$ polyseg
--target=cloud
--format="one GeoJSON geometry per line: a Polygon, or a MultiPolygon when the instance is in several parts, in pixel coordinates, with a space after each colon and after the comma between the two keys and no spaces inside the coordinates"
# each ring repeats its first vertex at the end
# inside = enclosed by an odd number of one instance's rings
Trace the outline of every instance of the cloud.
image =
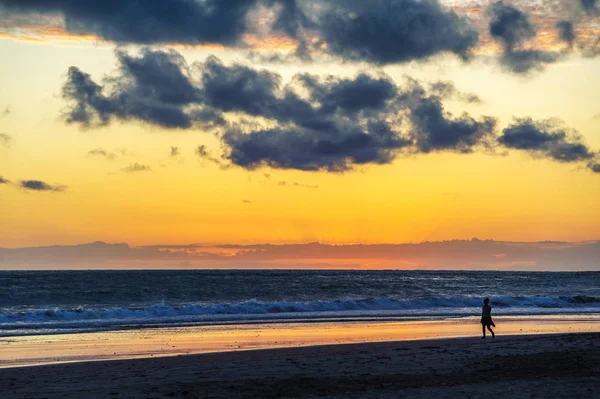
{"type": "Polygon", "coordinates": [[[121,169],[124,172],[128,173],[132,173],[150,171],[152,170],[150,166],[144,165],[137,163],[133,163],[126,167],[121,169]]]}
{"type": "Polygon", "coordinates": [[[68,73],[68,78],[67,82],[63,87],[63,98],[69,101],[72,100],[74,103],[66,116],[67,123],[80,123],[85,126],[90,126],[95,116],[98,121],[97,125],[104,125],[108,123],[110,118],[110,113],[118,111],[114,105],[106,98],[102,94],[102,87],[93,82],[89,74],[84,73],[75,67],[70,67],[68,73]]]}
{"type": "Polygon", "coordinates": [[[20,186],[26,190],[35,191],[47,191],[60,192],[64,191],[68,188],[62,185],[58,185],[54,186],[39,180],[24,180],[20,182],[20,186]]]}
{"type": "Polygon", "coordinates": [[[224,164],[221,160],[216,157],[212,156],[208,149],[206,145],[199,145],[196,150],[196,154],[199,158],[216,164],[222,167],[227,169],[228,165],[224,164]]]}
{"type": "MultiPolygon", "coordinates": [[[[238,64],[226,65],[213,56],[189,66],[178,53],[143,49],[138,56],[117,52],[120,74],[105,79],[111,91],[93,83],[87,74],[77,70],[65,86],[65,92],[72,93],[72,86],[79,87],[68,98],[71,106],[67,122],[79,121],[85,126],[101,125],[114,119],[137,120],[153,125],[176,127],[153,114],[157,108],[167,108],[191,121],[177,127],[188,128],[213,126],[222,144],[222,154],[212,155],[203,144],[195,151],[199,157],[222,167],[238,166],[250,170],[266,167],[307,171],[347,172],[361,165],[390,163],[403,154],[426,153],[444,151],[470,153],[476,150],[493,151],[499,147],[523,150],[561,162],[589,161],[595,155],[576,135],[570,134],[549,122],[534,122],[529,119],[518,120],[497,138],[497,120],[489,115],[475,118],[466,113],[454,116],[445,110],[443,99],[477,103],[481,101],[476,95],[459,91],[452,82],[436,82],[427,84],[408,78],[400,85],[382,72],[364,73],[348,78],[300,73],[285,84],[278,73],[238,64]],[[541,143],[529,142],[532,129],[547,139],[541,143]],[[202,114],[202,122],[190,122],[197,119],[202,114]]],[[[514,42],[515,29],[507,32],[500,31],[510,44],[514,42]]]]}
{"type": "Polygon", "coordinates": [[[302,59],[310,59],[310,52],[315,40],[320,50],[347,60],[365,61],[384,64],[422,60],[440,53],[454,53],[465,60],[478,42],[478,35],[466,19],[457,15],[452,9],[442,6],[438,0],[393,0],[351,1],[327,0],[316,2],[309,0],[170,0],[167,6],[163,0],[100,1],[94,0],[52,0],[42,1],[0,0],[0,4],[8,16],[25,16],[32,18],[61,16],[64,20],[64,28],[71,35],[93,35],[101,39],[126,44],[130,43],[146,45],[172,43],[188,45],[211,44],[240,47],[247,46],[246,36],[284,36],[298,42],[294,55],[302,59]]]}
{"type": "Polygon", "coordinates": [[[316,185],[310,185],[304,184],[297,182],[290,182],[281,180],[281,181],[278,182],[277,185],[282,186],[290,186],[304,188],[317,189],[320,187],[316,185]]]}
{"type": "Polygon", "coordinates": [[[293,126],[253,131],[246,133],[234,128],[227,131],[222,138],[228,149],[227,158],[235,165],[248,169],[254,169],[264,166],[279,169],[294,169],[308,171],[326,170],[332,172],[342,172],[350,170],[356,165],[372,163],[379,164],[389,163],[395,158],[394,151],[409,146],[409,141],[400,137],[383,122],[377,125],[374,124],[367,129],[361,130],[356,126],[352,126],[345,130],[340,130],[335,127],[327,130],[315,130],[293,126]]]}
{"type": "Polygon", "coordinates": [[[7,116],[11,114],[11,110],[10,106],[7,106],[0,114],[0,116],[4,116],[3,117],[7,116]]]}
{"type": "Polygon", "coordinates": [[[0,177],[0,184],[10,184],[10,181],[6,179],[1,176],[0,177]]]}
{"type": "Polygon", "coordinates": [[[576,35],[574,30],[574,26],[572,22],[563,20],[558,22],[556,26],[559,32],[559,38],[563,41],[567,43],[572,46],[576,38],[576,35]]]}
{"type": "Polygon", "coordinates": [[[13,140],[11,136],[5,133],[0,133],[0,143],[6,147],[10,147],[12,143],[13,140]]]}
{"type": "Polygon", "coordinates": [[[410,118],[413,124],[413,135],[420,151],[425,153],[433,151],[450,150],[466,153],[472,152],[474,147],[493,137],[495,133],[496,120],[488,116],[477,122],[466,113],[456,119],[444,111],[443,105],[438,97],[423,98],[410,114],[410,118]]]}
{"type": "Polygon", "coordinates": [[[180,154],[179,148],[176,146],[171,146],[170,153],[170,157],[175,158],[179,156],[180,154]]]}
{"type": "Polygon", "coordinates": [[[210,69],[220,71],[206,75],[204,88],[212,86],[206,83],[215,80],[219,90],[211,90],[206,97],[212,107],[229,111],[242,111],[254,116],[259,116],[277,121],[276,127],[228,125],[222,137],[226,151],[225,157],[233,164],[248,169],[254,169],[265,166],[273,168],[312,171],[344,172],[364,164],[384,164],[392,162],[401,151],[409,149],[413,144],[411,137],[402,134],[390,121],[398,119],[400,111],[408,110],[415,117],[407,119],[419,124],[414,134],[421,142],[420,150],[424,151],[448,149],[466,152],[495,128],[491,119],[484,122],[477,122],[467,116],[451,121],[441,108],[437,115],[426,115],[432,108],[424,109],[427,101],[440,103],[436,97],[421,98],[416,106],[406,105],[403,98],[410,96],[385,75],[372,76],[362,73],[353,78],[322,77],[306,74],[297,74],[289,85],[281,86],[279,75],[258,73],[242,66],[227,67],[214,60],[209,60],[210,69]],[[458,135],[444,143],[446,134],[458,135]],[[229,98],[235,99],[226,103],[229,98]]]}
{"type": "Polygon", "coordinates": [[[468,58],[472,49],[478,44],[478,33],[470,27],[466,19],[460,17],[451,10],[443,8],[437,0],[418,1],[414,0],[373,0],[368,2],[349,1],[337,2],[320,18],[319,25],[321,39],[326,45],[328,52],[348,60],[368,61],[378,64],[398,63],[425,59],[443,52],[453,53],[464,59],[468,58]]]}
{"type": "Polygon", "coordinates": [[[205,145],[201,145],[197,148],[196,153],[199,157],[204,158],[210,157],[210,153],[209,153],[207,148],[205,145]]]}
{"type": "Polygon", "coordinates": [[[502,59],[503,65],[513,72],[519,74],[527,74],[536,71],[542,71],[546,65],[554,63],[558,61],[560,57],[558,53],[532,49],[534,50],[524,50],[512,51],[505,53],[502,59]]]}
{"type": "Polygon", "coordinates": [[[596,162],[593,162],[588,164],[588,168],[593,172],[596,173],[600,173],[600,163],[596,162]]]}
{"type": "Polygon", "coordinates": [[[107,159],[112,160],[116,158],[116,154],[107,150],[101,148],[97,148],[88,152],[88,155],[93,156],[98,156],[103,157],[107,159]]]}
{"type": "MultiPolygon", "coordinates": [[[[5,18],[5,28],[1,35],[19,40],[105,40],[120,44],[156,45],[167,44],[193,46],[201,45],[250,50],[253,57],[263,61],[282,62],[308,62],[315,59],[367,62],[383,65],[425,60],[439,54],[454,54],[467,61],[472,54],[491,50],[484,26],[484,2],[425,0],[232,0],[171,0],[167,8],[162,0],[110,0],[102,2],[95,0],[27,0],[0,0],[0,7],[5,18]]],[[[550,63],[558,61],[562,54],[548,51],[554,44],[545,33],[572,8],[568,1],[558,0],[549,5],[540,6],[539,2],[519,1],[525,11],[532,13],[544,37],[526,48],[520,45],[504,53],[500,61],[506,68],[524,73],[535,71],[550,63]]],[[[572,14],[573,22],[582,23],[581,40],[576,48],[592,57],[595,53],[589,48],[588,38],[598,29],[592,22],[581,19],[583,12],[572,14]]],[[[593,15],[598,13],[597,1],[580,0],[582,8],[593,15]]]]}
{"type": "Polygon", "coordinates": [[[596,13],[598,11],[597,4],[597,0],[580,0],[581,5],[584,10],[589,13],[592,14],[596,13]]]}
{"type": "Polygon", "coordinates": [[[499,143],[509,149],[517,149],[531,153],[532,155],[545,157],[560,162],[577,162],[591,159],[595,157],[595,153],[588,148],[577,135],[568,133],[556,120],[535,121],[530,118],[523,118],[521,119],[516,119],[513,124],[506,128],[498,139],[499,143]]]}
{"type": "Polygon", "coordinates": [[[185,108],[199,100],[197,89],[191,82],[188,67],[181,55],[174,51],[153,51],[144,48],[138,58],[120,51],[116,52],[120,72],[118,76],[106,79],[105,85],[110,85],[113,89],[109,92],[107,88],[94,82],[89,74],[83,72],[76,67],[69,67],[67,82],[63,85],[63,97],[69,104],[66,114],[66,123],[78,123],[85,127],[108,125],[112,119],[129,120],[136,120],[169,128],[190,128],[196,122],[200,122],[206,116],[202,110],[185,108]]]}
{"type": "Polygon", "coordinates": [[[458,90],[453,82],[449,81],[437,81],[429,85],[429,89],[430,93],[443,99],[448,99],[460,101],[465,102],[471,104],[479,104],[483,103],[482,99],[475,94],[471,93],[464,93],[458,90]]]}
{"type": "Polygon", "coordinates": [[[502,41],[505,46],[511,49],[519,45],[526,40],[532,38],[536,35],[536,31],[529,21],[527,15],[513,6],[506,5],[501,1],[492,5],[490,9],[491,20],[489,25],[490,33],[494,38],[502,41]]]}
{"type": "Polygon", "coordinates": [[[592,58],[596,57],[600,55],[600,36],[593,42],[595,43],[585,46],[582,47],[582,52],[583,56],[588,58],[592,58]]]}
{"type": "Polygon", "coordinates": [[[236,64],[225,66],[215,57],[209,57],[204,63],[196,63],[190,68],[179,54],[173,51],[166,52],[143,49],[139,57],[117,52],[120,74],[109,79],[113,88],[110,93],[91,80],[90,76],[74,67],[69,69],[69,78],[63,90],[68,101],[67,123],[79,123],[85,126],[96,126],[110,123],[111,119],[136,120],[165,127],[191,128],[194,117],[201,115],[216,126],[225,126],[225,113],[235,113],[272,120],[278,124],[273,129],[252,128],[248,136],[237,134],[251,125],[244,125],[243,129],[228,124],[222,140],[229,146],[228,157],[234,164],[248,168],[254,168],[262,164],[270,164],[277,167],[311,170],[325,169],[345,170],[355,163],[388,163],[393,157],[390,150],[406,146],[410,143],[392,131],[386,122],[375,122],[375,115],[385,112],[399,89],[387,76],[373,77],[362,73],[353,79],[342,79],[331,76],[324,78],[306,74],[297,76],[292,83],[282,87],[280,74],[236,64]],[[282,148],[298,141],[311,148],[304,159],[294,156],[295,148],[282,148]],[[267,137],[276,137],[277,144],[256,143],[267,137]],[[298,91],[307,91],[309,98],[302,98],[298,91]],[[255,153],[256,145],[262,145],[262,149],[255,153]],[[288,152],[287,161],[279,157],[288,152]],[[366,132],[371,129],[375,133],[369,136],[366,132]]]}
{"type": "Polygon", "coordinates": [[[314,22],[307,16],[304,10],[300,5],[298,0],[268,0],[266,4],[275,5],[279,5],[280,11],[273,25],[273,30],[277,32],[285,32],[288,36],[296,38],[300,35],[301,31],[306,28],[314,28],[315,26],[314,22]]]}
{"type": "Polygon", "coordinates": [[[600,242],[580,242],[576,243],[556,242],[521,243],[474,239],[469,241],[457,240],[408,244],[334,245],[315,243],[279,245],[266,244],[248,245],[158,245],[143,247],[132,247],[125,243],[111,244],[100,242],[79,245],[20,248],[0,248],[0,266],[21,269],[73,269],[85,263],[86,267],[95,269],[112,268],[139,268],[140,263],[146,268],[171,268],[183,265],[199,268],[221,269],[260,268],[272,269],[293,268],[353,268],[360,269],[362,265],[376,264],[380,269],[398,269],[399,265],[411,269],[490,269],[494,270],[523,269],[542,271],[555,270],[569,271],[580,270],[596,271],[600,251],[600,242]]]}
{"type": "Polygon", "coordinates": [[[204,101],[200,89],[193,81],[190,68],[180,54],[175,51],[153,51],[144,47],[139,56],[133,56],[121,51],[116,51],[119,69],[119,75],[105,78],[102,86],[95,83],[89,74],[83,72],[74,66],[69,68],[67,81],[63,86],[63,98],[68,102],[65,114],[67,123],[76,123],[86,127],[91,127],[108,125],[113,119],[125,121],[134,120],[167,128],[175,128],[186,129],[199,126],[208,127],[221,125],[225,122],[220,115],[208,106],[200,107],[204,101]]]}
{"type": "Polygon", "coordinates": [[[207,58],[205,62],[197,65],[202,85],[202,96],[205,102],[210,106],[225,112],[232,111],[241,111],[251,115],[263,115],[268,116],[277,105],[277,99],[275,93],[279,88],[281,78],[277,73],[264,70],[258,70],[238,64],[234,64],[230,67],[223,65],[218,58],[212,56],[207,58]]]}
{"type": "Polygon", "coordinates": [[[525,42],[536,37],[537,33],[535,28],[531,23],[527,15],[518,9],[500,1],[495,3],[490,7],[489,12],[491,19],[489,25],[489,32],[492,37],[500,42],[503,46],[503,54],[501,58],[501,62],[504,67],[513,72],[519,74],[526,74],[535,71],[541,70],[548,64],[556,62],[560,57],[558,53],[545,51],[537,49],[529,49],[523,48],[525,42]]]}
{"type": "Polygon", "coordinates": [[[227,1],[213,0],[171,0],[167,2],[160,0],[100,0],[46,0],[40,1],[0,0],[0,5],[6,7],[9,12],[16,13],[60,15],[64,17],[66,30],[74,34],[94,34],[103,39],[123,43],[151,44],[168,43],[199,44],[208,43],[218,43],[228,45],[238,44],[243,34],[247,32],[247,14],[256,4],[257,0],[231,0],[227,1]]]}

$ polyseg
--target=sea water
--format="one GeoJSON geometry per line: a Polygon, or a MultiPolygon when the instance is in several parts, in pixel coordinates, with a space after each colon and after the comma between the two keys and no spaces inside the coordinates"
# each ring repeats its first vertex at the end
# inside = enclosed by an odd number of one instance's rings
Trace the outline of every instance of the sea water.
{"type": "Polygon", "coordinates": [[[0,271],[0,336],[68,333],[124,329],[137,329],[149,327],[254,323],[343,321],[360,320],[383,321],[387,320],[438,319],[480,315],[483,297],[490,297],[494,315],[600,315],[600,272],[560,272],[420,271],[239,271],[195,270],[141,271],[0,271]]]}

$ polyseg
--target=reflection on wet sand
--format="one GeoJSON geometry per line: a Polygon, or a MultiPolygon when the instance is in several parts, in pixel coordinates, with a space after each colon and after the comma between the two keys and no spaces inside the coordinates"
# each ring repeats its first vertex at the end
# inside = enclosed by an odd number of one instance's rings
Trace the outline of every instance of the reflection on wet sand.
{"type": "MultiPolygon", "coordinates": [[[[8,367],[65,362],[168,356],[187,354],[320,345],[389,341],[411,340],[474,336],[480,334],[479,318],[461,318],[457,319],[435,321],[294,323],[166,328],[77,334],[0,338],[0,367],[8,367]]],[[[523,334],[544,334],[570,332],[600,332],[599,316],[537,316],[533,318],[496,317],[498,341],[505,335],[523,334]]]]}

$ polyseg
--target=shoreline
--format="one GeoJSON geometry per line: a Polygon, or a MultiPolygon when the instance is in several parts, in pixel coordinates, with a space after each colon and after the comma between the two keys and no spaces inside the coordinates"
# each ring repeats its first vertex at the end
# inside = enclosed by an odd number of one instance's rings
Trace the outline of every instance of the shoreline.
{"type": "Polygon", "coordinates": [[[247,398],[253,397],[276,398],[294,397],[365,398],[478,396],[500,394],[504,397],[592,397],[600,391],[600,333],[571,333],[500,336],[495,339],[482,340],[477,337],[363,343],[252,350],[163,357],[69,363],[0,369],[0,386],[4,386],[8,398],[110,397],[247,398]]]}
{"type": "MultiPolygon", "coordinates": [[[[477,316],[442,320],[412,321],[378,321],[299,323],[285,323],[162,328],[69,334],[2,337],[0,341],[0,369],[50,364],[166,357],[225,352],[239,352],[251,350],[385,342],[393,342],[480,337],[482,329],[477,316]]],[[[600,315],[563,315],[530,317],[498,316],[494,318],[497,323],[495,330],[499,337],[518,335],[580,333],[600,332],[600,315]]]]}

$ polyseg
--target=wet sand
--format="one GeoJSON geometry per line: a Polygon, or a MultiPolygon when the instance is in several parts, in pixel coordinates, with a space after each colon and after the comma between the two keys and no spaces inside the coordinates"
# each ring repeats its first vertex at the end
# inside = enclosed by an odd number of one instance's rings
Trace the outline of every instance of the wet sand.
{"type": "Polygon", "coordinates": [[[0,369],[1,398],[289,398],[374,398],[423,397],[447,398],[461,397],[544,398],[591,398],[600,396],[600,333],[580,333],[576,334],[499,336],[495,339],[463,338],[301,347],[154,358],[56,364],[51,365],[0,369]]]}
{"type": "MultiPolygon", "coordinates": [[[[460,318],[451,320],[386,322],[379,321],[263,324],[223,326],[164,328],[73,334],[11,337],[0,338],[0,368],[53,363],[159,357],[218,352],[338,344],[446,338],[476,336],[481,333],[479,318],[460,318]]],[[[529,318],[517,317],[495,317],[498,326],[496,330],[499,335],[589,332],[600,332],[600,318],[596,316],[538,316],[529,318]]]]}

